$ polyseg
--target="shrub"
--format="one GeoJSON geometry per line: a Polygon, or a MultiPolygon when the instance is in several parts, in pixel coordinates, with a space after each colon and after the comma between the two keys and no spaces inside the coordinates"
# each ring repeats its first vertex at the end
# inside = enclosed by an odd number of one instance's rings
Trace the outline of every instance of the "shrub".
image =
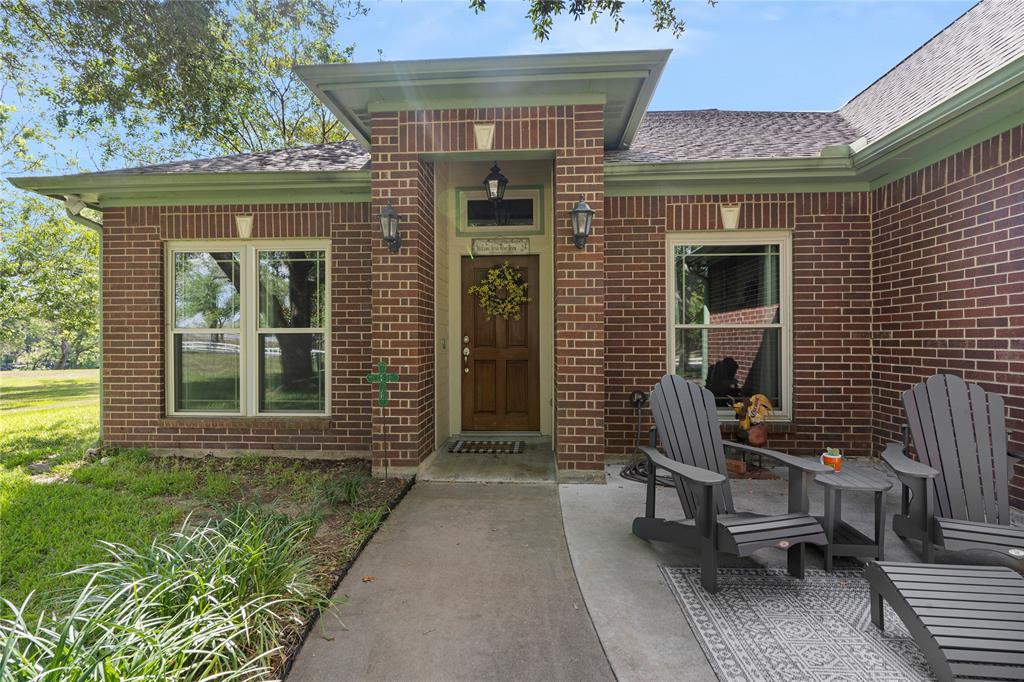
{"type": "Polygon", "coordinates": [[[140,551],[119,544],[104,544],[110,561],[80,567],[71,573],[89,575],[89,582],[81,592],[59,595],[47,605],[49,612],[29,621],[31,595],[22,605],[6,604],[14,615],[0,622],[0,666],[4,680],[45,678],[76,681],[89,679],[240,680],[265,679],[279,660],[288,629],[300,625],[311,609],[323,609],[328,603],[326,596],[307,579],[312,563],[305,544],[316,527],[309,519],[291,521],[282,516],[255,509],[239,509],[224,519],[168,535],[140,551]]]}

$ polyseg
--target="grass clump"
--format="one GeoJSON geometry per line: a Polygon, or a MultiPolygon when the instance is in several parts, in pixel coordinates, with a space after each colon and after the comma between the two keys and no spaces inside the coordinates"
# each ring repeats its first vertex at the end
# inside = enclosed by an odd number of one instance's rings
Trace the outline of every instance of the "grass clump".
{"type": "Polygon", "coordinates": [[[387,515],[389,511],[387,507],[379,507],[372,509],[363,509],[354,511],[351,517],[350,523],[353,528],[360,533],[367,534],[371,533],[379,527],[387,515]]]}
{"type": "Polygon", "coordinates": [[[328,479],[322,484],[321,497],[326,503],[332,506],[337,506],[341,504],[356,505],[360,499],[362,490],[368,478],[365,474],[360,472],[343,476],[337,479],[328,479]]]}
{"type": "Polygon", "coordinates": [[[5,602],[11,615],[0,621],[0,670],[4,670],[4,679],[77,679],[246,680],[265,679],[281,661],[285,640],[313,610],[325,608],[328,598],[309,579],[313,563],[307,545],[316,525],[309,519],[290,520],[284,516],[255,508],[239,509],[223,519],[160,537],[141,551],[122,544],[102,543],[109,560],[84,566],[71,572],[89,579],[83,590],[66,592],[52,600],[42,614],[33,618],[32,596],[19,605],[5,602]]]}

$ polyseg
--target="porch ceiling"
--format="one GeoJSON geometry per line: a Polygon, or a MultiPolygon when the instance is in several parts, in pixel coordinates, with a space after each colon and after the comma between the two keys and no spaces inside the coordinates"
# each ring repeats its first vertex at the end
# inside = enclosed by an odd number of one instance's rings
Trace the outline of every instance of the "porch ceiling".
{"type": "Polygon", "coordinates": [[[645,112],[671,50],[647,50],[546,55],[537,55],[299,66],[294,69],[296,74],[347,127],[364,146],[369,147],[371,114],[376,111],[389,111],[598,103],[605,106],[604,137],[606,150],[628,147],[645,112]]]}

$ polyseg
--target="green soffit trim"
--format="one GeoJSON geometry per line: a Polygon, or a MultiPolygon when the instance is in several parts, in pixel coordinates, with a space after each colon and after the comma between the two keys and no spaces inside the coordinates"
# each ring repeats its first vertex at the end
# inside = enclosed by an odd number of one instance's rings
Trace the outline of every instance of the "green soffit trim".
{"type": "Polygon", "coordinates": [[[121,173],[98,173],[63,176],[9,178],[10,182],[18,188],[57,198],[78,194],[88,205],[98,208],[132,206],[292,203],[323,202],[368,202],[370,198],[370,172],[366,170],[353,171],[301,171],[125,174],[121,173]]]}

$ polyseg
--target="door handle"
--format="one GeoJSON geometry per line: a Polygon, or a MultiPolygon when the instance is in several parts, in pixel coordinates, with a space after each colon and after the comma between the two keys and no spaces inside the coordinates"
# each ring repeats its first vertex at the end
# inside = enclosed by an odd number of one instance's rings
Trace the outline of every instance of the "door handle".
{"type": "MultiPolygon", "coordinates": [[[[468,346],[464,347],[462,352],[464,364],[464,373],[469,373],[468,359],[469,361],[470,350],[468,346]]],[[[468,340],[468,337],[465,338],[468,340]]]]}

